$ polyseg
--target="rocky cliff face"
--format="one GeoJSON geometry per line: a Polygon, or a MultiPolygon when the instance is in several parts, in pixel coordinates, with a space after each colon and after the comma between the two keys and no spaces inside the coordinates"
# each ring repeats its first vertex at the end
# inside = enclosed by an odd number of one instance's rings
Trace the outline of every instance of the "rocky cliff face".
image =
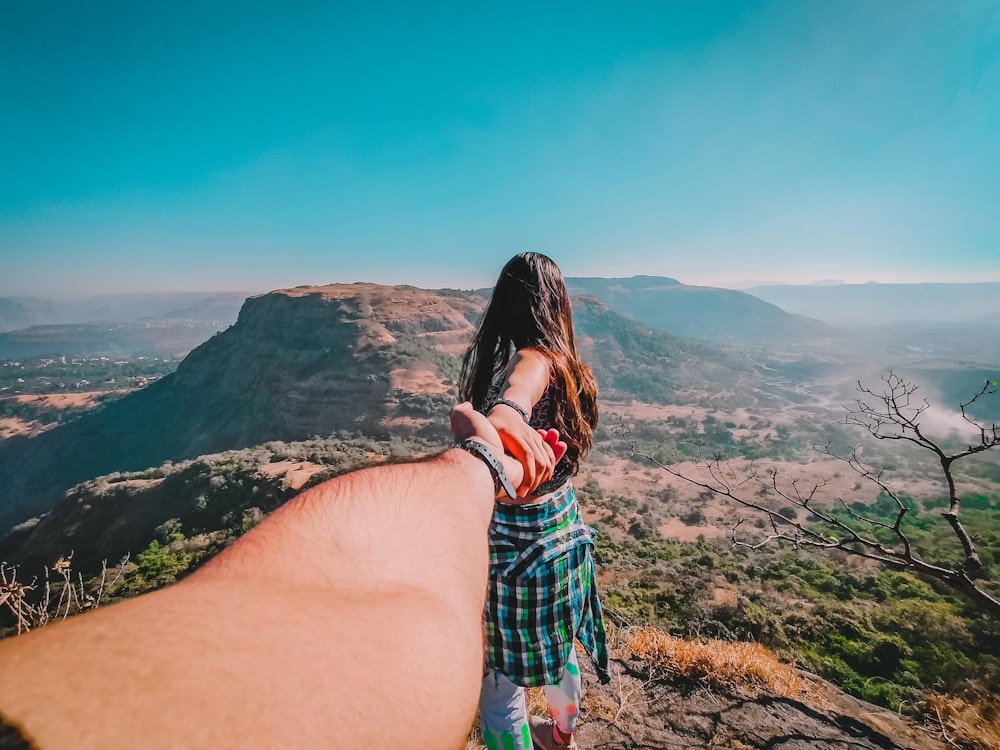
{"type": "Polygon", "coordinates": [[[484,300],[473,294],[446,295],[414,288],[353,284],[283,290],[247,300],[236,323],[192,351],[174,374],[59,428],[33,438],[7,440],[0,447],[0,475],[6,477],[5,498],[0,509],[0,526],[5,527],[50,508],[72,484],[110,472],[137,470],[175,460],[277,440],[297,440],[347,429],[375,435],[437,428],[443,435],[457,364],[455,353],[467,345],[484,300]]]}
{"type": "Polygon", "coordinates": [[[412,399],[423,394],[448,392],[452,370],[450,356],[469,339],[482,306],[473,295],[448,297],[415,288],[355,284],[291,289],[247,300],[234,327],[192,352],[179,367],[171,386],[190,400],[209,393],[212,430],[214,443],[203,448],[215,450],[253,444],[264,439],[296,439],[348,428],[384,433],[394,418],[406,413],[412,399]]]}

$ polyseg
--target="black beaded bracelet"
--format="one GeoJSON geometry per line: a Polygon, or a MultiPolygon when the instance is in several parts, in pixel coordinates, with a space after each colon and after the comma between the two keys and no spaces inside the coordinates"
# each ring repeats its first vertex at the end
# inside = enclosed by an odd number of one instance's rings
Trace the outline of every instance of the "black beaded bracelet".
{"type": "Polygon", "coordinates": [[[486,444],[472,438],[468,438],[455,444],[455,447],[465,450],[481,459],[489,468],[494,478],[494,487],[496,493],[502,488],[511,499],[516,499],[516,491],[502,464],[496,455],[486,444]]]}
{"type": "Polygon", "coordinates": [[[487,411],[487,413],[493,408],[498,405],[505,405],[515,410],[521,416],[525,423],[529,423],[529,415],[521,405],[511,400],[502,398],[493,401],[487,411]]]}

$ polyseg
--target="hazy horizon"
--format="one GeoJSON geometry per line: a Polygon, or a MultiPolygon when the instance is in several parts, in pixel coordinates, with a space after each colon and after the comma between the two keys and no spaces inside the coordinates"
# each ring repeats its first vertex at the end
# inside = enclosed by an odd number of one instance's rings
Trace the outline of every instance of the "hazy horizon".
{"type": "MultiPolygon", "coordinates": [[[[407,282],[382,282],[362,278],[358,279],[344,279],[324,282],[284,285],[244,289],[222,288],[145,290],[141,289],[130,289],[88,292],[76,291],[60,295],[48,295],[14,294],[0,295],[0,299],[17,300],[31,300],[62,303],[71,303],[103,298],[190,295],[198,297],[205,295],[255,295],[302,286],[324,286],[328,284],[374,283],[391,286],[398,285],[416,286],[428,289],[443,289],[476,290],[490,287],[496,279],[492,279],[485,283],[457,285],[428,284],[423,286],[407,282]]],[[[924,281],[846,282],[835,280],[821,280],[814,282],[802,282],[758,281],[752,280],[725,285],[717,284],[691,284],[679,279],[673,279],[684,285],[744,291],[749,291],[759,287],[811,287],[824,288],[840,286],[887,286],[917,284],[1000,284],[1000,281],[924,281]]],[[[659,274],[634,274],[634,276],[662,276],[659,274]]],[[[599,278],[632,278],[619,276],[596,277],[599,278]]]]}
{"type": "Polygon", "coordinates": [[[1000,281],[1000,95],[1000,7],[985,0],[826,4],[762,2],[507,5],[489,8],[372,3],[357,7],[263,2],[234,13],[226,2],[82,5],[68,0],[7,4],[0,8],[0,297],[81,298],[97,294],[269,289],[352,281],[462,288],[489,287],[508,256],[525,249],[548,253],[569,276],[665,275],[686,284],[739,289],[761,284],[823,281],[896,283],[1000,281]]]}

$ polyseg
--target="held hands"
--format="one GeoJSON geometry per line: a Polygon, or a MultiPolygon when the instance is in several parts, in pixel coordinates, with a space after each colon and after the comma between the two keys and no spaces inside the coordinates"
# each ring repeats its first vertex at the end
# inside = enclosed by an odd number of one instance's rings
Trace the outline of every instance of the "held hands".
{"type": "MultiPolygon", "coordinates": [[[[469,401],[454,406],[450,415],[451,428],[456,442],[470,437],[479,440],[495,450],[497,454],[503,456],[502,460],[505,468],[514,485],[518,487],[518,496],[525,497],[537,486],[551,477],[552,469],[565,453],[567,449],[566,443],[560,441],[558,431],[554,429],[544,430],[532,430],[520,419],[520,426],[529,429],[538,441],[533,441],[532,455],[547,458],[546,465],[551,465],[546,474],[535,474],[537,481],[529,487],[524,464],[514,456],[505,454],[505,444],[501,433],[487,417],[474,410],[469,401]]],[[[537,467],[537,463],[533,463],[533,469],[537,467]]]]}
{"type": "Polygon", "coordinates": [[[498,404],[489,412],[488,419],[498,433],[504,449],[521,464],[523,471],[523,480],[518,485],[518,496],[523,498],[534,493],[536,488],[551,477],[556,464],[565,452],[565,446],[557,456],[548,438],[547,431],[537,430],[529,426],[517,411],[504,404],[498,404]]]}

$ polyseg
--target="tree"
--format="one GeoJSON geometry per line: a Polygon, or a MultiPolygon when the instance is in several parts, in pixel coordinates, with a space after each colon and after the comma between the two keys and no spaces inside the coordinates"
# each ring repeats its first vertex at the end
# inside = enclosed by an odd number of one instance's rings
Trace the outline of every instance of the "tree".
{"type": "Polygon", "coordinates": [[[902,521],[913,508],[885,480],[885,469],[875,470],[861,460],[858,446],[844,455],[834,452],[829,443],[813,446],[821,453],[846,463],[857,475],[878,488],[881,496],[889,505],[888,517],[838,496],[832,505],[822,501],[823,481],[804,489],[796,479],[785,479],[774,468],[762,473],[752,462],[747,469],[736,469],[723,454],[700,458],[694,463],[704,471],[701,477],[675,463],[661,461],[639,447],[622,423],[615,428],[627,443],[631,455],[639,455],[672,475],[766,516],[772,529],[761,541],[751,542],[738,536],[745,519],[739,518],[732,529],[733,545],[757,549],[767,544],[787,542],[795,546],[834,550],[880,562],[893,569],[908,571],[942,582],[994,617],[1000,617],[1000,600],[981,586],[983,567],[974,537],[959,519],[962,501],[956,485],[954,470],[957,462],[1000,446],[1000,425],[974,419],[967,410],[977,401],[998,391],[998,380],[987,380],[977,393],[959,406],[962,419],[976,431],[977,437],[959,449],[947,450],[945,441],[933,438],[921,427],[921,419],[931,404],[915,395],[919,387],[890,371],[882,376],[883,387],[879,392],[858,383],[859,397],[850,405],[842,423],[862,429],[879,441],[899,441],[926,451],[947,488],[946,506],[942,513],[962,554],[958,564],[929,561],[917,553],[902,521]],[[768,507],[752,490],[762,486],[779,499],[808,511],[815,522],[800,522],[783,508],[768,507]]]}

